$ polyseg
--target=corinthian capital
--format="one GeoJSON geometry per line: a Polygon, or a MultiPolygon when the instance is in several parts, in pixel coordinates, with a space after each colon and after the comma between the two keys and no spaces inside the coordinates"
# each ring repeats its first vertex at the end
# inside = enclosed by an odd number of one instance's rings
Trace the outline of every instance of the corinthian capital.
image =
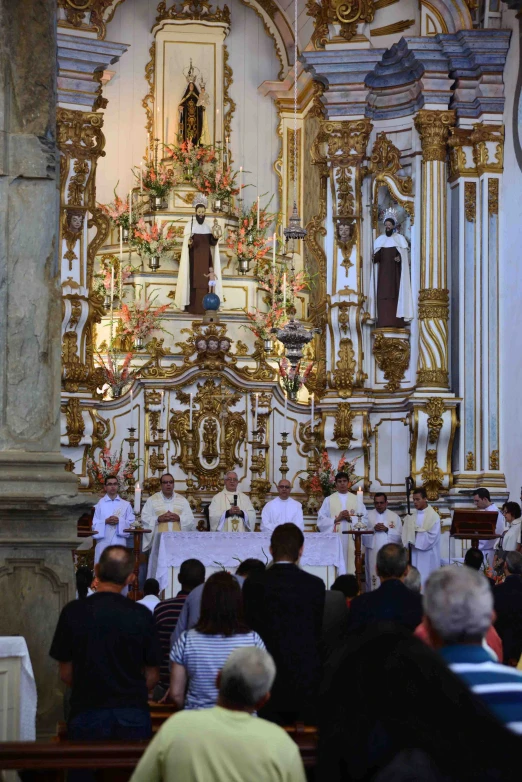
{"type": "Polygon", "coordinates": [[[421,139],[423,158],[424,161],[440,161],[444,162],[446,159],[446,147],[450,132],[450,129],[456,124],[456,112],[453,110],[428,110],[424,109],[419,111],[415,117],[415,126],[421,139]]]}

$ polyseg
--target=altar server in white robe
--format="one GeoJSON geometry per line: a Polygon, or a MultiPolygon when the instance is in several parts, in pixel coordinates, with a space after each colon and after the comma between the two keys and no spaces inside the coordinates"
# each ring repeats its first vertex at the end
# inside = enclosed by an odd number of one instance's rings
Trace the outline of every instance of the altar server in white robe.
{"type": "Polygon", "coordinates": [[[161,491],[154,494],[148,499],[143,508],[142,515],[142,523],[152,530],[152,534],[143,535],[143,550],[151,549],[149,560],[148,573],[148,578],[155,578],[161,533],[180,531],[186,532],[195,530],[196,525],[193,513],[187,500],[174,492],[174,477],[167,473],[160,478],[161,491]]]}
{"type": "Polygon", "coordinates": [[[105,481],[106,494],[96,503],[92,526],[96,533],[93,537],[96,545],[94,563],[98,563],[103,550],[110,545],[127,545],[127,540],[131,533],[123,532],[135,519],[131,504],[118,496],[118,478],[108,476],[105,481]]]}
{"type": "Polygon", "coordinates": [[[225,488],[213,497],[209,509],[210,531],[234,531],[230,517],[241,517],[236,532],[255,531],[256,513],[248,496],[238,490],[238,477],[236,472],[230,470],[225,476],[224,480],[225,488]],[[236,496],[236,504],[233,503],[236,496]]]}
{"type": "MultiPolygon", "coordinates": [[[[481,487],[474,492],[473,500],[477,509],[497,513],[497,521],[495,531],[496,535],[502,535],[505,530],[505,521],[503,516],[496,505],[491,502],[490,494],[488,489],[481,487]]],[[[479,540],[479,548],[483,553],[486,564],[493,568],[494,558],[494,551],[497,539],[479,540]]]]}
{"type": "Polygon", "coordinates": [[[402,522],[397,514],[388,509],[388,499],[386,493],[379,492],[374,495],[374,510],[368,511],[368,518],[367,529],[374,529],[374,535],[362,536],[362,542],[365,547],[365,568],[366,588],[367,592],[380,587],[380,579],[376,571],[376,561],[378,552],[386,543],[396,543],[401,544],[402,522]]]}
{"type": "Polygon", "coordinates": [[[298,526],[304,533],[304,523],[302,505],[290,497],[291,485],[288,480],[282,479],[277,486],[279,497],[268,502],[264,507],[262,511],[261,522],[261,532],[270,533],[278,526],[285,523],[292,523],[298,526]]]}
{"type": "Polygon", "coordinates": [[[522,525],[522,509],[518,503],[510,501],[503,506],[504,518],[507,525],[507,529],[502,538],[495,540],[495,547],[507,551],[522,551],[522,545],[521,533],[522,525]]]}
{"type": "Polygon", "coordinates": [[[414,490],[413,501],[415,509],[410,515],[406,515],[402,521],[402,541],[404,546],[411,545],[411,564],[417,568],[421,575],[422,588],[432,571],[439,568],[441,564],[440,557],[440,542],[441,530],[440,517],[428,503],[426,490],[422,487],[414,490]]]}
{"type": "Polygon", "coordinates": [[[366,523],[367,516],[365,507],[362,501],[362,491],[360,499],[350,492],[350,482],[348,473],[340,472],[335,477],[336,492],[325,498],[319,511],[317,523],[318,528],[321,533],[328,533],[337,532],[341,534],[341,538],[347,571],[350,575],[355,573],[355,550],[352,535],[342,533],[349,528],[350,524],[356,523],[359,519],[353,518],[359,512],[362,516],[361,522],[366,523]]]}

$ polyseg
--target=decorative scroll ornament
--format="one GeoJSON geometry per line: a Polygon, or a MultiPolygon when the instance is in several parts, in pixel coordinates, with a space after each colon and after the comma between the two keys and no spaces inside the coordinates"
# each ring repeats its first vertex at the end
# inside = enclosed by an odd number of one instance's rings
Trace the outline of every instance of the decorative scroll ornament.
{"type": "Polygon", "coordinates": [[[70,331],[63,334],[62,349],[62,383],[65,390],[71,393],[75,393],[79,390],[79,385],[86,382],[89,376],[89,370],[87,366],[81,362],[78,353],[78,334],[74,331],[70,331]]]}
{"type": "Polygon", "coordinates": [[[428,416],[427,427],[428,425],[428,443],[436,443],[443,425],[443,420],[442,416],[445,410],[445,404],[443,399],[439,397],[432,397],[426,402],[425,409],[428,416]]]}
{"type": "Polygon", "coordinates": [[[493,450],[490,455],[490,459],[489,464],[490,470],[498,470],[500,469],[499,464],[499,451],[497,450],[493,450]]]}
{"type": "Polygon", "coordinates": [[[438,466],[437,457],[437,451],[434,449],[428,449],[426,452],[425,462],[421,470],[421,476],[424,488],[426,489],[428,500],[433,501],[438,499],[440,491],[443,486],[444,475],[438,466]]]}
{"type": "Polygon", "coordinates": [[[421,109],[415,117],[414,122],[421,139],[423,162],[434,161],[446,162],[446,150],[451,128],[456,124],[456,113],[453,109],[444,111],[421,109]]]}
{"type": "Polygon", "coordinates": [[[468,471],[474,471],[475,469],[475,457],[473,453],[474,452],[469,451],[466,455],[466,464],[465,469],[468,471]]]}
{"type": "Polygon", "coordinates": [[[353,387],[353,378],[356,367],[356,363],[352,340],[348,338],[341,338],[340,343],[338,357],[336,367],[330,375],[330,379],[329,384],[331,388],[337,389],[340,397],[345,399],[352,395],[353,387]]]}
{"type": "Polygon", "coordinates": [[[316,49],[324,49],[326,44],[330,40],[329,29],[329,24],[339,25],[339,35],[346,41],[350,41],[356,34],[358,24],[372,22],[374,18],[374,0],[320,0],[320,2],[309,0],[306,6],[308,15],[314,18],[314,33],[311,38],[316,49]]]}
{"type": "Polygon", "coordinates": [[[105,39],[106,31],[106,25],[110,22],[114,15],[116,8],[125,0],[58,0],[57,4],[59,8],[65,9],[65,17],[66,21],[65,26],[95,31],[98,39],[105,39]],[[105,12],[110,9],[105,19],[105,12]]]}
{"type": "Polygon", "coordinates": [[[69,446],[74,447],[79,446],[85,431],[85,425],[82,414],[79,398],[73,397],[68,400],[65,408],[66,422],[66,433],[69,440],[69,446]]]}
{"type": "Polygon", "coordinates": [[[64,214],[64,218],[62,228],[62,235],[66,243],[67,249],[63,256],[69,262],[69,271],[73,270],[73,262],[78,257],[74,250],[75,247],[82,236],[86,210],[82,209],[71,209],[67,208],[64,214]]]}
{"type": "Polygon", "coordinates": [[[231,18],[229,8],[225,5],[222,10],[217,5],[214,11],[211,10],[212,5],[204,0],[184,0],[178,8],[175,3],[167,10],[167,3],[162,0],[157,7],[157,15],[155,25],[167,20],[187,20],[230,23],[231,18]]]}
{"type": "Polygon", "coordinates": [[[353,420],[356,414],[350,407],[349,403],[341,403],[337,409],[333,434],[333,439],[341,450],[349,449],[351,441],[355,439],[353,435],[353,420]]]}
{"type": "Polygon", "coordinates": [[[467,222],[474,222],[476,218],[476,186],[475,182],[465,181],[464,198],[465,214],[467,222]]]}
{"type": "Polygon", "coordinates": [[[382,371],[387,382],[384,388],[392,393],[398,389],[410,362],[410,344],[408,339],[396,338],[385,338],[381,332],[377,332],[374,340],[373,351],[378,367],[382,371]]]}

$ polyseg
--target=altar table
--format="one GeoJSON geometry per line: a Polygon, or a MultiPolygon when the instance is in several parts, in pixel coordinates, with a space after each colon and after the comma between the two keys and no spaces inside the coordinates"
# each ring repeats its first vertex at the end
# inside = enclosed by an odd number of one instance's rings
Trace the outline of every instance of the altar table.
{"type": "MultiPolygon", "coordinates": [[[[207,577],[223,567],[232,572],[247,558],[256,558],[266,562],[270,560],[270,535],[258,533],[188,532],[163,532],[160,540],[156,572],[156,577],[166,597],[176,595],[180,588],[177,578],[180,566],[186,559],[195,558],[205,564],[207,577]]],[[[328,589],[338,575],[346,574],[346,570],[340,534],[305,533],[304,549],[300,564],[304,570],[320,577],[324,580],[328,589]]]]}

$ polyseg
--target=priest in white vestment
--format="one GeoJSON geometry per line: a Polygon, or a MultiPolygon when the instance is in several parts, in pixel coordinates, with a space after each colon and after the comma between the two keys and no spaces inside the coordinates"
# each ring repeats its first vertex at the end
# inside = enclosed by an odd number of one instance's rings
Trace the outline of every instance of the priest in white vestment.
{"type": "Polygon", "coordinates": [[[347,473],[341,472],[336,475],[335,481],[336,491],[324,499],[318,514],[317,527],[321,533],[327,533],[338,532],[341,536],[341,541],[346,565],[347,573],[355,574],[355,552],[353,536],[342,533],[349,529],[350,525],[358,521],[355,517],[357,513],[363,514],[362,522],[365,523],[367,518],[366,510],[362,501],[349,491],[350,487],[349,477],[347,473]]]}
{"type": "Polygon", "coordinates": [[[441,566],[440,544],[441,528],[440,518],[432,507],[428,505],[426,491],[423,487],[414,491],[413,498],[415,509],[410,515],[406,515],[402,521],[402,542],[404,546],[411,545],[411,564],[419,570],[421,577],[421,583],[423,588],[430,573],[441,566]]]}
{"type": "Polygon", "coordinates": [[[170,532],[181,531],[186,532],[195,530],[196,526],[195,520],[188,501],[180,495],[174,492],[174,477],[169,474],[164,474],[160,479],[161,491],[154,494],[148,499],[143,508],[142,515],[142,521],[144,525],[152,530],[152,534],[143,534],[143,550],[151,549],[147,574],[149,578],[155,578],[160,539],[163,532],[170,532]]]}
{"type": "Polygon", "coordinates": [[[118,479],[114,477],[107,477],[105,481],[106,494],[96,503],[92,526],[96,533],[93,537],[96,546],[94,562],[97,564],[104,549],[111,545],[127,545],[127,540],[131,533],[123,532],[135,519],[131,504],[118,496],[118,479]]]}
{"type": "Polygon", "coordinates": [[[285,523],[292,523],[298,526],[304,533],[304,523],[302,505],[298,502],[290,497],[291,485],[288,480],[282,479],[278,485],[278,497],[268,502],[262,509],[261,522],[261,532],[270,533],[278,526],[285,523]]]}
{"type": "Polygon", "coordinates": [[[238,477],[236,471],[229,471],[225,476],[224,480],[225,488],[213,497],[209,510],[210,531],[242,532],[255,530],[256,512],[248,496],[242,492],[238,492],[238,477]],[[238,523],[231,521],[239,519],[238,523]]]}
{"type": "Polygon", "coordinates": [[[522,548],[521,532],[522,528],[522,510],[519,504],[515,502],[507,502],[503,507],[505,520],[508,527],[502,538],[496,540],[496,546],[504,551],[520,551],[522,548]]]}
{"type": "Polygon", "coordinates": [[[376,571],[376,561],[378,552],[386,543],[393,543],[402,544],[402,522],[397,514],[388,509],[388,499],[386,494],[378,491],[374,496],[374,510],[368,511],[368,518],[367,529],[374,529],[374,535],[362,536],[362,542],[365,547],[365,568],[366,590],[368,592],[380,586],[380,579],[376,571]]]}
{"type": "MultiPolygon", "coordinates": [[[[495,531],[496,535],[502,535],[505,530],[505,522],[504,517],[495,504],[491,502],[490,494],[488,489],[480,487],[474,493],[473,500],[477,509],[497,513],[497,521],[495,531]]],[[[494,551],[497,539],[479,540],[479,548],[483,553],[486,566],[493,567],[494,561],[494,551]]]]}

